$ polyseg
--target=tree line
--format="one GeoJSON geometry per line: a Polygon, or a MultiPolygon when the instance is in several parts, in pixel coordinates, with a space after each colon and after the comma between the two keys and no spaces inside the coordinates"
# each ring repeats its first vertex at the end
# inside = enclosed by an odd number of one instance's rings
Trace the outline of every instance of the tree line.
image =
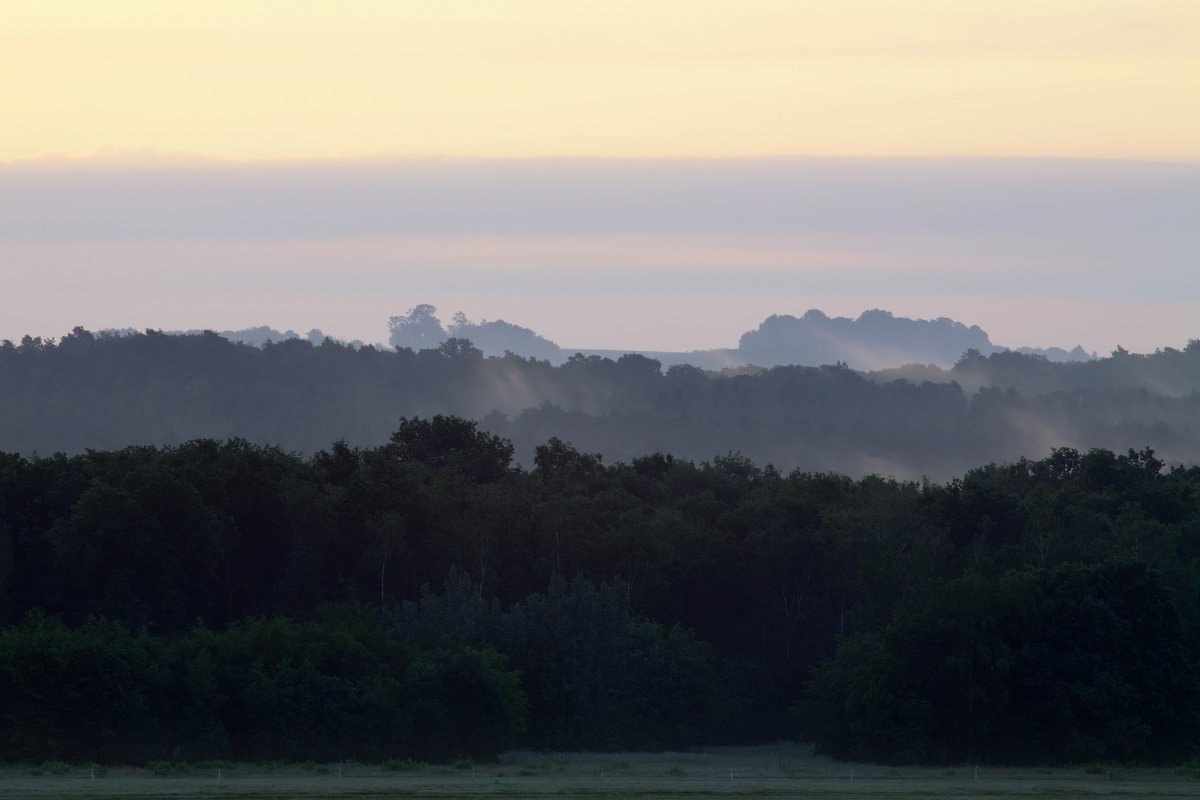
{"type": "Polygon", "coordinates": [[[0,343],[0,449],[27,454],[119,449],[129,444],[176,445],[199,438],[242,439],[312,454],[338,439],[362,448],[385,444],[397,418],[446,414],[478,419],[482,428],[512,441],[517,462],[532,468],[536,447],[555,437],[618,462],[659,451],[699,462],[733,450],[780,468],[949,479],[979,464],[1048,456],[1052,446],[1101,447],[1118,452],[1150,446],[1171,464],[1200,461],[1200,344],[1146,355],[1123,353],[1085,363],[1059,364],[1021,353],[967,354],[953,370],[918,366],[867,374],[843,366],[742,368],[721,373],[678,364],[664,371],[658,361],[631,353],[618,359],[577,355],[560,365],[516,356],[486,357],[467,340],[453,338],[429,350],[387,349],[294,339],[258,347],[231,342],[215,334],[171,335],[158,332],[93,334],[79,327],[61,340],[26,338],[20,343],[0,343]]]}
{"type": "Polygon", "coordinates": [[[1057,449],[1047,458],[978,467],[947,483],[781,470],[734,453],[700,462],[657,453],[614,464],[554,437],[537,447],[531,467],[513,463],[514,444],[463,417],[404,417],[382,445],[360,448],[340,440],[308,457],[235,438],[41,456],[0,454],[0,697],[0,757],[131,760],[161,757],[428,759],[486,757],[505,747],[646,749],[804,737],[832,755],[897,762],[1159,760],[1191,756],[1197,745],[1200,638],[1200,468],[1167,468],[1152,450],[1057,449]]]}

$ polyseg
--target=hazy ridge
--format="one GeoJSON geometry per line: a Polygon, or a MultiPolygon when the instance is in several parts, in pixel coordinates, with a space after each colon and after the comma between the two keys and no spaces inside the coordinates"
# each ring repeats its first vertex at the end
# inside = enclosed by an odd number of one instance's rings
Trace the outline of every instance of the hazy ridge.
{"type": "MultiPolygon", "coordinates": [[[[945,317],[932,320],[903,318],[879,309],[864,311],[858,318],[830,317],[814,308],[798,318],[791,315],[773,315],[740,337],[737,347],[683,352],[632,350],[604,350],[562,347],[529,329],[502,320],[471,322],[459,311],[450,325],[442,326],[435,307],[425,303],[389,320],[391,346],[421,349],[437,345],[449,338],[467,338],[487,356],[502,356],[507,352],[562,364],[572,353],[617,358],[631,351],[658,360],[664,367],[686,364],[710,370],[752,365],[763,367],[786,365],[817,366],[842,362],[856,369],[882,369],[908,364],[930,364],[949,369],[970,349],[988,355],[1013,349],[1022,353],[1042,356],[1052,361],[1086,361],[1097,357],[1077,345],[1070,351],[1058,347],[1038,348],[1026,346],[1011,348],[994,344],[980,326],[968,326],[945,317]]],[[[236,341],[263,344],[269,331],[277,336],[296,336],[263,329],[222,334],[236,341]]]]}
{"type": "Polygon", "coordinates": [[[635,353],[613,359],[577,353],[560,364],[516,355],[490,356],[458,337],[424,349],[393,349],[293,338],[259,347],[234,343],[216,334],[91,333],[80,328],[58,342],[29,338],[0,348],[0,450],[47,453],[121,447],[132,443],[165,445],[203,437],[240,438],[309,453],[340,439],[371,447],[385,440],[399,417],[455,414],[480,420],[486,429],[513,440],[519,463],[530,464],[535,447],[555,436],[613,461],[661,451],[700,461],[734,451],[778,468],[947,478],[981,463],[1047,456],[1053,447],[1155,448],[1170,464],[1200,461],[1200,344],[1143,355],[1119,351],[1109,358],[1063,363],[1015,352],[967,352],[951,369],[921,365],[864,373],[845,365],[748,367],[709,371],[683,364],[669,366],[635,353]]]}

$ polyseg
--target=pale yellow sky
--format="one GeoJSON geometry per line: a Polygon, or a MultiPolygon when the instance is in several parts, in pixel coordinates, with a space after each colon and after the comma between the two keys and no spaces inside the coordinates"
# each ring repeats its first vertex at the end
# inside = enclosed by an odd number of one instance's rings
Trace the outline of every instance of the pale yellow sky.
{"type": "Polygon", "coordinates": [[[0,161],[145,150],[231,159],[301,159],[375,155],[664,157],[801,155],[1026,156],[1200,160],[1200,3],[1195,0],[910,0],[658,0],[504,0],[285,2],[210,0],[0,0],[0,161]]]}

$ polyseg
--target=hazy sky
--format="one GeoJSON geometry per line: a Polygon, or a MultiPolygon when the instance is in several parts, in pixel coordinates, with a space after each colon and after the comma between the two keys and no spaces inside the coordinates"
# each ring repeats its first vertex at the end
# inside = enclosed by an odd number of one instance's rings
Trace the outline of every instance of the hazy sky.
{"type": "Polygon", "coordinates": [[[678,349],[727,346],[770,313],[800,313],[811,307],[853,316],[874,306],[910,316],[949,316],[986,328],[997,343],[1146,349],[1200,337],[1200,224],[1200,4],[1192,0],[989,2],[894,0],[663,2],[288,2],[0,1],[0,337],[61,334],[73,326],[322,328],[342,337],[383,340],[385,318],[422,302],[526,325],[567,346],[678,349]]]}
{"type": "Polygon", "coordinates": [[[6,109],[0,160],[59,153],[78,156],[101,146],[247,159],[303,158],[362,155],[709,157],[800,155],[1047,156],[1195,160],[1200,154],[1200,8],[1195,0],[869,0],[438,0],[432,3],[397,0],[103,0],[0,0],[0,108],[6,109]]]}

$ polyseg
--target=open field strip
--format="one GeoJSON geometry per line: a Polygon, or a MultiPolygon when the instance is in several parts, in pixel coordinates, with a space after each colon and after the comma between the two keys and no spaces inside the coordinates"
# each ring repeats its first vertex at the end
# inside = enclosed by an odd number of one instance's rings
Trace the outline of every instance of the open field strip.
{"type": "Polygon", "coordinates": [[[114,768],[95,779],[87,767],[74,767],[66,774],[30,775],[32,767],[0,767],[0,797],[157,798],[443,798],[469,797],[538,798],[726,798],[749,797],[784,798],[1044,798],[1190,798],[1200,795],[1200,778],[1191,770],[1109,767],[1041,769],[981,767],[960,767],[952,769],[896,768],[835,762],[814,756],[803,746],[777,745],[753,748],[711,748],[695,753],[578,754],[508,753],[495,763],[424,766],[410,771],[386,772],[377,765],[229,765],[218,767],[180,765],[167,769],[114,768]]]}

